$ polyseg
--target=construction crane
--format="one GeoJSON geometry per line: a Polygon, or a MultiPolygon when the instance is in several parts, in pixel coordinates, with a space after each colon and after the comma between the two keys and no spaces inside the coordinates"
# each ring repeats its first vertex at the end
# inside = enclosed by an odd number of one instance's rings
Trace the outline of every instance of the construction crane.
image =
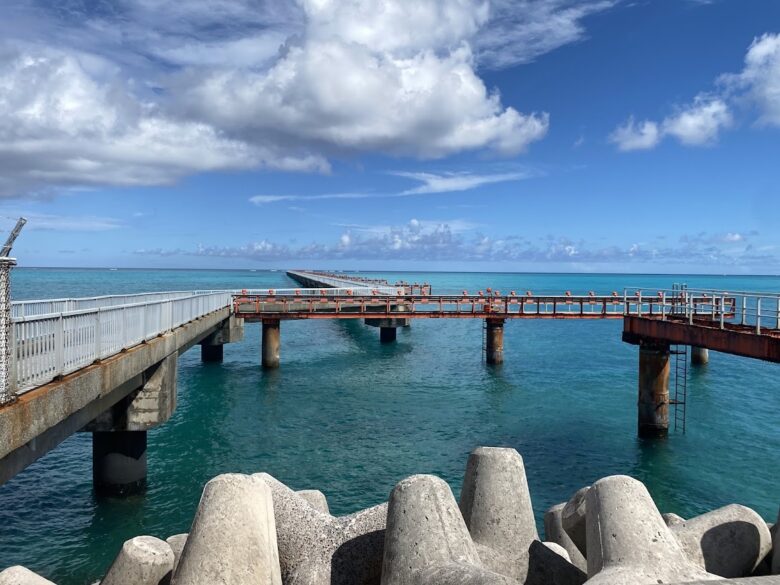
{"type": "Polygon", "coordinates": [[[5,258],[9,256],[13,245],[21,230],[28,220],[24,217],[20,217],[17,221],[15,226],[9,235],[4,245],[0,251],[0,257],[5,258]]]}

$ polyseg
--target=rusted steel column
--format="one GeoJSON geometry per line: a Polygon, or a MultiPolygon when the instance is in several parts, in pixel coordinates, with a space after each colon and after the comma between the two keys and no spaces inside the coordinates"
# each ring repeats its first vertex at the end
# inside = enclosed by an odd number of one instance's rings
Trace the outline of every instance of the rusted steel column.
{"type": "Polygon", "coordinates": [[[486,358],[486,363],[491,364],[502,364],[504,360],[503,357],[503,347],[504,319],[498,318],[488,318],[486,321],[486,342],[485,346],[486,358]]]}
{"type": "Polygon", "coordinates": [[[141,492],[146,488],[147,468],[147,431],[102,431],[93,433],[93,485],[97,495],[123,496],[141,492]]]}
{"type": "Polygon", "coordinates": [[[280,364],[280,321],[277,319],[265,319],[262,324],[262,366],[265,368],[278,368],[280,364]]]}
{"type": "Polygon", "coordinates": [[[396,341],[397,331],[395,327],[380,327],[380,343],[387,343],[396,341]]]}
{"type": "Polygon", "coordinates": [[[691,346],[691,365],[703,365],[708,363],[709,359],[709,349],[695,346],[691,346]]]}
{"type": "Polygon", "coordinates": [[[668,386],[670,371],[670,364],[669,360],[670,352],[668,343],[656,345],[641,345],[639,351],[638,396],[638,433],[640,437],[651,437],[664,436],[668,433],[669,421],[669,390],[668,386]]]}

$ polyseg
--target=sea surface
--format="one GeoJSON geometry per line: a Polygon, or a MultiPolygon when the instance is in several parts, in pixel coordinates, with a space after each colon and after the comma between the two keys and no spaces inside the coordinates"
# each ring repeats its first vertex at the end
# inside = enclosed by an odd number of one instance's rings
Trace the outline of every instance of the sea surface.
{"type": "MultiPolygon", "coordinates": [[[[710,364],[689,371],[687,433],[671,432],[666,440],[647,441],[636,438],[637,348],[621,342],[621,321],[509,321],[505,329],[505,364],[494,368],[483,363],[481,320],[417,320],[399,331],[397,343],[380,345],[377,330],[356,321],[303,321],[282,323],[282,367],[274,372],[260,369],[259,326],[248,323],[243,342],[226,346],[224,364],[201,364],[198,346],[179,358],[178,407],[171,420],[148,434],[148,488],[145,494],[124,499],[98,499],[91,484],[91,435],[78,433],[0,488],[0,568],[21,563],[61,585],[84,585],[101,577],[125,539],[144,533],[162,538],[188,530],[205,481],[222,472],[268,472],[295,489],[316,488],[326,493],[333,514],[343,514],[385,501],[396,482],[413,473],[433,473],[447,480],[458,497],[468,452],[481,445],[514,447],[524,459],[538,522],[547,508],[566,499],[577,489],[609,474],[629,474],[646,483],[660,510],[691,516],[735,501],[751,507],[773,522],[780,506],[780,366],[711,352],[710,364]]],[[[82,296],[159,290],[294,287],[283,272],[250,271],[19,269],[12,274],[15,299],[82,296]]],[[[632,286],[651,291],[678,283],[729,290],[780,291],[779,277],[450,273],[387,273],[390,281],[431,282],[434,293],[492,288],[541,293],[608,293],[632,286]]]]}

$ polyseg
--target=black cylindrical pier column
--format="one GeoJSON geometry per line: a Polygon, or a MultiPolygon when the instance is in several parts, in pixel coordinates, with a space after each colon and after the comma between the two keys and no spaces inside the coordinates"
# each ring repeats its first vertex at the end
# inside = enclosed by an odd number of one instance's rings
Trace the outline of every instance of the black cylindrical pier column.
{"type": "Polygon", "coordinates": [[[223,362],[223,351],[224,345],[222,344],[209,345],[205,344],[201,344],[201,358],[203,362],[223,362]]]}
{"type": "Polygon", "coordinates": [[[269,319],[262,322],[262,366],[265,368],[278,368],[280,364],[280,321],[277,319],[269,319]]]}
{"type": "Polygon", "coordinates": [[[380,343],[387,343],[396,341],[397,336],[397,332],[395,327],[380,327],[380,343]]]}
{"type": "Polygon", "coordinates": [[[486,363],[491,364],[502,364],[504,360],[503,357],[503,345],[504,319],[498,318],[488,318],[486,321],[486,340],[485,345],[486,359],[486,363]]]}
{"type": "Polygon", "coordinates": [[[695,346],[691,346],[691,365],[704,365],[708,363],[709,359],[709,349],[695,346]]]}
{"type": "Polygon", "coordinates": [[[664,436],[668,433],[669,421],[669,390],[668,386],[670,371],[669,358],[670,354],[669,345],[640,346],[639,353],[638,396],[638,433],[640,437],[651,437],[664,436]]]}
{"type": "Polygon", "coordinates": [[[96,493],[100,495],[123,496],[141,492],[146,488],[147,466],[147,431],[97,431],[93,433],[93,484],[96,493]]]}

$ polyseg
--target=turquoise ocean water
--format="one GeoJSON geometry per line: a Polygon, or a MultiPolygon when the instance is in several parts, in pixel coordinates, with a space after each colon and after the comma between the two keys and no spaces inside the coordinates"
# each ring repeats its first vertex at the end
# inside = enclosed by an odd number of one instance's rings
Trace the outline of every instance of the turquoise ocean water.
{"type": "MultiPolygon", "coordinates": [[[[352,321],[283,322],[282,327],[282,368],[266,373],[259,367],[259,326],[247,325],[244,342],[226,346],[223,364],[202,364],[197,346],[179,359],[179,406],[170,422],[149,433],[147,493],[126,499],[96,499],[91,488],[91,435],[76,434],[0,489],[0,568],[19,562],[62,585],[83,585],[100,577],[125,539],[144,533],[165,538],[188,529],[204,483],[218,473],[267,471],[294,488],[318,488],[326,493],[333,513],[342,514],[384,501],[397,480],[414,473],[434,473],[448,480],[457,497],[468,452],[478,445],[512,446],[523,455],[538,520],[548,507],[566,499],[578,488],[608,474],[629,473],[646,483],[661,510],[688,516],[732,502],[748,505],[773,522],[780,504],[780,365],[712,353],[709,365],[690,371],[687,434],[671,433],[666,441],[643,441],[636,437],[637,348],[621,343],[621,321],[511,321],[505,328],[505,365],[486,367],[481,358],[481,320],[419,320],[399,331],[397,344],[379,345],[377,330],[352,321]]],[[[14,298],[22,299],[166,290],[294,286],[282,272],[16,269],[13,276],[14,298]]],[[[731,290],[780,291],[780,277],[447,273],[394,273],[381,276],[433,284],[434,293],[492,288],[543,293],[622,291],[623,287],[668,288],[675,282],[731,290]]]]}

